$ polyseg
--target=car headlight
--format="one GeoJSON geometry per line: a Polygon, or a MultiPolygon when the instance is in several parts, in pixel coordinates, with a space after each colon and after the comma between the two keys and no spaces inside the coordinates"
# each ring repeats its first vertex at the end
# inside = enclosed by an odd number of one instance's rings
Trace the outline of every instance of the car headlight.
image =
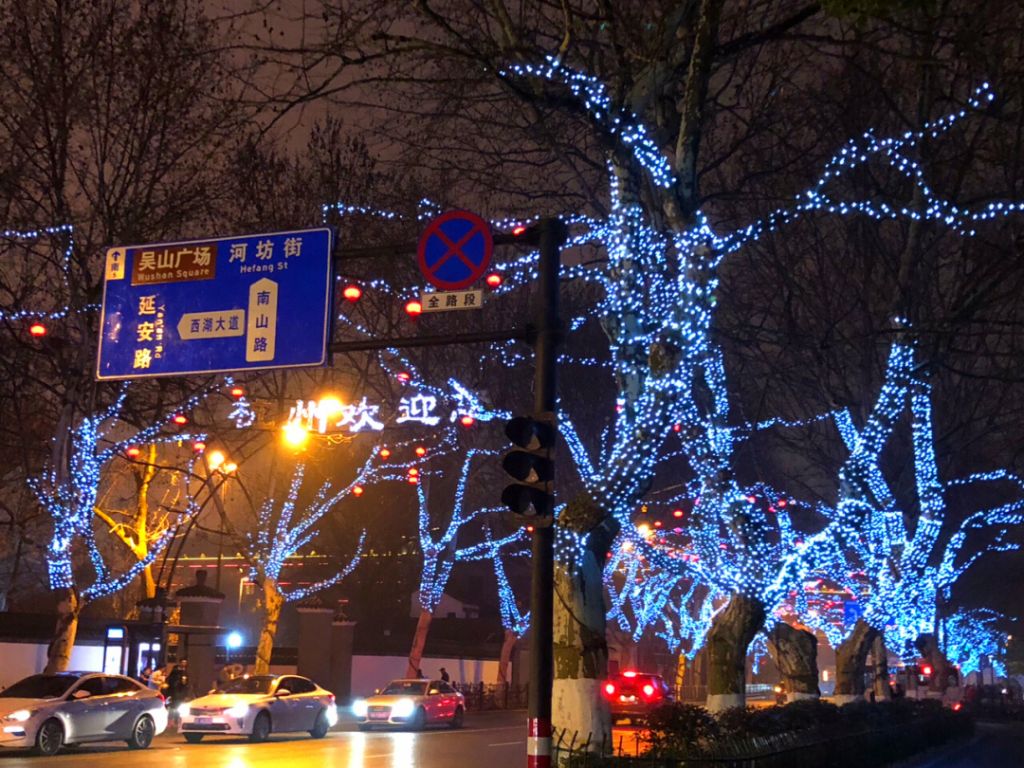
{"type": "Polygon", "coordinates": [[[23,709],[12,712],[1,719],[5,722],[24,722],[31,718],[34,713],[34,711],[23,709]]]}
{"type": "Polygon", "coordinates": [[[177,707],[177,715],[184,717],[190,715],[190,704],[184,703],[177,707]]]}
{"type": "Polygon", "coordinates": [[[224,714],[232,718],[243,719],[247,714],[250,706],[246,703],[239,703],[226,710],[224,714]]]}
{"type": "Polygon", "coordinates": [[[397,717],[407,717],[411,715],[415,708],[415,704],[412,699],[404,698],[396,702],[392,709],[392,716],[397,717]]]}
{"type": "Polygon", "coordinates": [[[364,699],[356,699],[353,703],[351,707],[353,714],[357,717],[366,717],[368,710],[368,702],[364,699]]]}

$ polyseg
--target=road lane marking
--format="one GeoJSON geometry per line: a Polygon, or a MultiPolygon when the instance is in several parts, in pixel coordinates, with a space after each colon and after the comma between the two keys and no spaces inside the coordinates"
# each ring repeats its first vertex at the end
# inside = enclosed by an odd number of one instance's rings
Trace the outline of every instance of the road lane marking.
{"type": "Polygon", "coordinates": [[[500,747],[516,745],[518,746],[524,744],[524,740],[516,740],[518,741],[496,743],[490,744],[489,743],[488,747],[500,747]]]}

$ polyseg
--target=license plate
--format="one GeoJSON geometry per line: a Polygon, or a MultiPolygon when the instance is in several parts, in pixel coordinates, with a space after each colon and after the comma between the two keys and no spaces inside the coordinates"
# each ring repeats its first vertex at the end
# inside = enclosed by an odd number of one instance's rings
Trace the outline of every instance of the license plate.
{"type": "Polygon", "coordinates": [[[211,724],[213,721],[212,717],[201,717],[196,717],[197,724],[211,724]]]}
{"type": "Polygon", "coordinates": [[[384,712],[370,712],[369,715],[369,719],[376,720],[384,720],[388,719],[388,714],[384,712]]]}

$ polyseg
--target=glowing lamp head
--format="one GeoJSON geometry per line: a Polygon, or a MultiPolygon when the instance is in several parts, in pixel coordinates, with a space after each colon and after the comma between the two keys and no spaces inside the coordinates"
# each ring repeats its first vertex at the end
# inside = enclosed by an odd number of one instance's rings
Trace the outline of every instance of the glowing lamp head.
{"type": "Polygon", "coordinates": [[[338,398],[333,396],[327,396],[321,398],[319,402],[319,410],[329,418],[341,414],[344,406],[338,398]]]}
{"type": "Polygon", "coordinates": [[[175,424],[180,425],[184,425],[188,423],[188,419],[185,415],[181,414],[175,414],[172,419],[175,424]]]}
{"type": "Polygon", "coordinates": [[[47,334],[47,330],[46,326],[41,323],[37,322],[30,325],[29,330],[30,335],[37,338],[43,337],[47,334]]]}
{"type": "Polygon", "coordinates": [[[427,452],[426,448],[423,446],[417,446],[415,449],[416,456],[421,457],[425,456],[427,452]]]}
{"type": "Polygon", "coordinates": [[[351,302],[356,302],[362,297],[362,290],[357,284],[349,284],[343,289],[342,294],[345,299],[351,302]]]}
{"type": "Polygon", "coordinates": [[[295,423],[289,423],[284,426],[283,431],[283,440],[289,446],[296,449],[301,448],[307,441],[309,437],[308,430],[299,424],[295,423]]]}
{"type": "Polygon", "coordinates": [[[244,396],[244,389],[241,387],[233,387],[230,391],[231,396],[238,399],[244,396]]]}
{"type": "Polygon", "coordinates": [[[406,313],[411,317],[417,317],[422,314],[423,309],[420,301],[416,300],[411,300],[406,303],[404,308],[406,313]]]}
{"type": "Polygon", "coordinates": [[[488,286],[493,289],[498,287],[502,284],[503,280],[502,276],[498,273],[492,273],[486,276],[485,281],[488,286]]]}
{"type": "Polygon", "coordinates": [[[237,470],[238,466],[235,462],[228,462],[222,466],[222,471],[227,474],[233,474],[237,470]]]}
{"type": "Polygon", "coordinates": [[[241,647],[243,640],[242,635],[236,631],[232,631],[227,637],[227,647],[233,649],[237,649],[241,647]]]}
{"type": "Polygon", "coordinates": [[[358,497],[364,493],[364,488],[360,485],[356,485],[352,490],[353,495],[358,497]]]}
{"type": "Polygon", "coordinates": [[[225,454],[219,450],[213,450],[207,456],[207,462],[211,469],[215,470],[224,465],[226,458],[225,454]]]}
{"type": "Polygon", "coordinates": [[[472,415],[464,414],[460,419],[460,423],[465,427],[470,427],[475,423],[475,419],[472,415]]]}

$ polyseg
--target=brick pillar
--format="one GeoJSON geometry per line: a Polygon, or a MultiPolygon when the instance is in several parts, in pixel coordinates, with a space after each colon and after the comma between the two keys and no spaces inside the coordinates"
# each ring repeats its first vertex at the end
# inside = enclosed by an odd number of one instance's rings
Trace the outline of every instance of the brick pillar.
{"type": "Polygon", "coordinates": [[[299,617],[297,670],[299,674],[308,677],[322,686],[329,688],[329,684],[333,681],[331,660],[333,643],[325,643],[325,639],[330,637],[333,641],[332,620],[334,612],[332,608],[300,606],[296,609],[299,617]]]}
{"type": "Polygon", "coordinates": [[[339,705],[344,705],[350,702],[352,694],[352,664],[354,629],[356,622],[344,620],[336,620],[331,623],[330,662],[330,683],[329,690],[334,693],[339,705]]]}
{"type": "MultiPolygon", "coordinates": [[[[187,654],[190,688],[195,696],[205,695],[216,681],[215,653],[218,637],[220,608],[224,600],[224,594],[206,586],[206,572],[201,570],[196,573],[196,584],[177,591],[176,598],[180,608],[179,625],[188,636],[187,654]],[[191,628],[208,630],[203,632],[189,632],[191,628]]],[[[181,648],[180,653],[186,652],[181,648]]]]}

